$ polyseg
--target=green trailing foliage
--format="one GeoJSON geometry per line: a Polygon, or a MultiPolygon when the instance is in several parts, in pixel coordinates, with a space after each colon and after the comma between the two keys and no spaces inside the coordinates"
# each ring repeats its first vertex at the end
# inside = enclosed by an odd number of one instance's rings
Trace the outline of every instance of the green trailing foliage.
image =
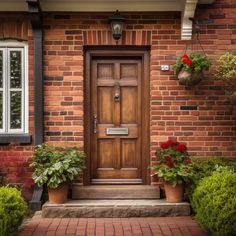
{"type": "Polygon", "coordinates": [[[28,212],[28,208],[26,203],[22,197],[20,191],[15,188],[11,187],[1,187],[0,190],[0,235],[3,236],[7,236],[16,231],[21,224],[24,218],[27,214],[28,212]]]}
{"type": "Polygon", "coordinates": [[[61,183],[72,180],[78,175],[82,172],[85,167],[85,154],[77,147],[67,147],[51,146],[44,144],[36,147],[31,166],[35,169],[32,177],[36,184],[40,186],[44,184],[51,188],[57,188],[61,183]]]}
{"type": "Polygon", "coordinates": [[[210,232],[215,236],[231,236],[236,235],[236,177],[236,173],[233,172],[227,169],[227,167],[222,167],[214,172],[212,176],[207,177],[200,181],[197,187],[194,192],[192,200],[192,204],[193,208],[196,213],[196,219],[199,224],[210,232]]]}

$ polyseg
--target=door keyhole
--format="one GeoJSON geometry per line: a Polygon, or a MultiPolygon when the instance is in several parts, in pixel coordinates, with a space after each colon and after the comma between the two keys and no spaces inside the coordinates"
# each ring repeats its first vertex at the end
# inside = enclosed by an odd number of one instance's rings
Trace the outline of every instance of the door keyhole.
{"type": "Polygon", "coordinates": [[[116,82],[114,86],[115,88],[115,93],[114,98],[115,102],[119,102],[120,100],[120,86],[119,82],[116,82]]]}
{"type": "Polygon", "coordinates": [[[115,102],[119,102],[120,101],[120,97],[119,93],[115,93],[115,94],[114,98],[115,102]]]}

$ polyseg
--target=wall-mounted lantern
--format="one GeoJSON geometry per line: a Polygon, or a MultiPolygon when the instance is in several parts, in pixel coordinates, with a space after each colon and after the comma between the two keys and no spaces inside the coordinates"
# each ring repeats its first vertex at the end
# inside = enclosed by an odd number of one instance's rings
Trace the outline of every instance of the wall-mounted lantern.
{"type": "Polygon", "coordinates": [[[121,38],[122,34],[123,27],[125,19],[124,17],[120,15],[119,11],[117,10],[109,19],[110,24],[111,26],[112,34],[113,38],[117,41],[121,38]]]}

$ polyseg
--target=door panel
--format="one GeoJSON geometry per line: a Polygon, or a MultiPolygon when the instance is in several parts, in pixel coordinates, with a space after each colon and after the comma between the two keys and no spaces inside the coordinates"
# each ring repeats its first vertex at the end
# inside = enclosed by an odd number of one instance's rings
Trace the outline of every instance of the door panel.
{"type": "Polygon", "coordinates": [[[137,64],[125,64],[121,63],[120,68],[120,72],[121,70],[120,75],[121,73],[120,79],[132,79],[136,80],[137,78],[137,72],[138,72],[137,68],[137,64]]]}
{"type": "Polygon", "coordinates": [[[114,168],[113,161],[114,161],[113,157],[114,147],[114,143],[112,139],[101,139],[99,140],[98,141],[98,156],[97,161],[98,159],[97,167],[98,169],[107,168],[114,168]]]}
{"type": "Polygon", "coordinates": [[[98,63],[97,68],[97,78],[100,79],[112,79],[114,74],[114,64],[108,63],[104,63],[102,64],[98,63]]]}
{"type": "Polygon", "coordinates": [[[137,87],[122,87],[121,92],[121,123],[124,124],[136,124],[138,116],[138,105],[137,87]]]}
{"type": "MultiPolygon", "coordinates": [[[[141,140],[142,123],[141,120],[141,77],[142,75],[141,70],[142,60],[138,59],[104,58],[101,59],[97,58],[92,60],[91,67],[91,117],[93,117],[91,124],[92,127],[91,140],[92,149],[91,154],[91,173],[92,183],[142,183],[141,158],[142,149],[141,140]],[[128,130],[128,134],[123,133],[110,135],[106,132],[112,128],[124,128],[128,130]]],[[[116,130],[115,132],[120,132],[116,130]]]]}
{"type": "Polygon", "coordinates": [[[100,124],[108,124],[108,123],[112,124],[113,120],[113,88],[111,87],[98,87],[98,111],[99,117],[98,115],[99,123],[100,124]]]}
{"type": "Polygon", "coordinates": [[[121,163],[121,167],[124,171],[125,168],[132,168],[137,169],[138,166],[136,160],[137,150],[136,139],[122,139],[121,142],[121,156],[122,154],[121,163]]]}

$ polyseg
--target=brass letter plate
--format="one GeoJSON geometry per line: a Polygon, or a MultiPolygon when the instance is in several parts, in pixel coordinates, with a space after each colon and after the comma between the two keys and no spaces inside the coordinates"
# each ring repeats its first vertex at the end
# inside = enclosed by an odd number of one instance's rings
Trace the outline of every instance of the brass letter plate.
{"type": "Polygon", "coordinates": [[[107,128],[106,131],[106,135],[128,135],[129,129],[127,128],[107,128]]]}

